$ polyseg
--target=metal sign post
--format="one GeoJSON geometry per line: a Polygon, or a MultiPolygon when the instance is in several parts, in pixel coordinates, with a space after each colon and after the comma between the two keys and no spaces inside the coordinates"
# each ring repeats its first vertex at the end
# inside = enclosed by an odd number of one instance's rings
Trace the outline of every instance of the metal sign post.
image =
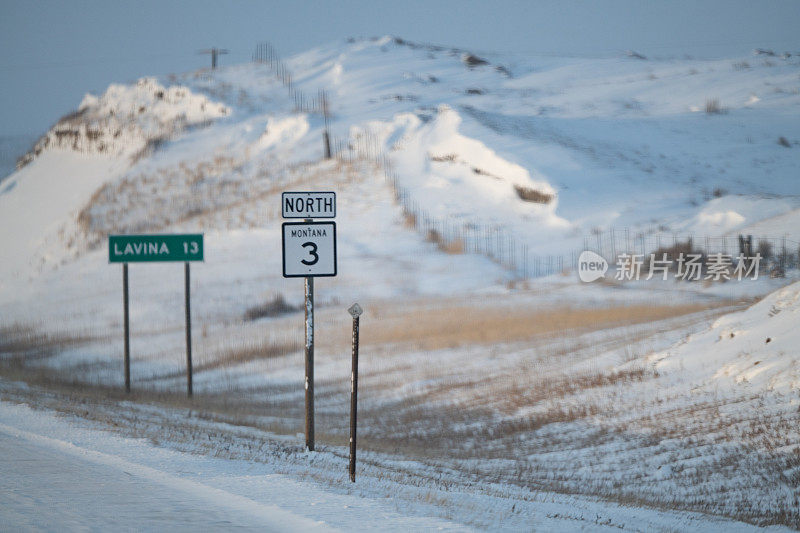
{"type": "Polygon", "coordinates": [[[358,360],[359,338],[359,318],[363,311],[359,304],[355,303],[347,310],[353,319],[352,346],[351,394],[350,427],[350,442],[349,473],[351,482],[355,482],[356,451],[357,423],[357,403],[358,381],[358,360]]]}
{"type": "Polygon", "coordinates": [[[305,424],[306,448],[310,451],[314,451],[314,333],[314,277],[304,277],[305,295],[305,377],[304,381],[305,397],[305,424]]]}
{"type": "Polygon", "coordinates": [[[284,222],[282,228],[283,276],[288,278],[295,277],[304,277],[305,299],[305,377],[304,381],[305,397],[305,425],[306,447],[309,451],[314,451],[314,277],[326,277],[337,276],[336,237],[336,222],[316,222],[310,217],[333,218],[336,212],[335,192],[284,192],[281,197],[283,218],[304,218],[304,222],[284,222]]]}
{"type": "Polygon", "coordinates": [[[128,263],[123,263],[123,293],[124,315],[124,369],[125,389],[128,394],[131,388],[130,383],[130,362],[129,339],[129,306],[128,263]]]}
{"type": "Polygon", "coordinates": [[[191,335],[191,315],[190,292],[190,264],[188,261],[184,263],[185,267],[184,271],[185,275],[185,321],[186,325],[185,329],[186,337],[187,373],[187,394],[190,398],[193,394],[192,375],[192,358],[191,335]]]}
{"type": "Polygon", "coordinates": [[[123,263],[124,342],[125,390],[129,393],[131,389],[130,366],[128,262],[184,262],[185,288],[186,352],[187,358],[187,393],[190,398],[193,393],[192,378],[191,316],[190,293],[190,261],[204,261],[203,234],[172,234],[170,235],[109,235],[109,263],[123,263]]]}

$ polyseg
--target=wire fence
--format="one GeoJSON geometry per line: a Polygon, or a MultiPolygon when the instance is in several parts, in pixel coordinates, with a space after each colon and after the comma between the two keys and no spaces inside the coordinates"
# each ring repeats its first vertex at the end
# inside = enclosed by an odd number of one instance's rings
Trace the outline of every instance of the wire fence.
{"type": "Polygon", "coordinates": [[[287,89],[294,103],[294,112],[304,112],[323,115],[327,122],[329,115],[328,97],[327,92],[323,89],[318,90],[316,95],[311,95],[297,88],[293,81],[292,74],[273,46],[267,42],[257,44],[252,56],[252,62],[266,65],[273,69],[277,78],[287,89]]]}
{"type": "Polygon", "coordinates": [[[587,250],[597,253],[614,265],[621,254],[638,255],[648,259],[652,253],[658,260],[665,256],[673,260],[680,253],[698,254],[704,259],[719,254],[736,258],[741,254],[748,258],[759,254],[762,259],[759,269],[772,275],[783,276],[787,270],[800,268],[800,243],[785,237],[763,236],[725,236],[717,237],[652,230],[646,232],[614,228],[595,232],[583,238],[583,247],[566,254],[533,254],[528,244],[503,224],[455,221],[445,216],[435,216],[421,206],[401,180],[377,136],[369,131],[345,138],[329,134],[330,104],[326,90],[320,89],[313,97],[294,87],[292,75],[271,44],[265,42],[257,45],[252,61],[270,66],[293,98],[295,112],[321,113],[325,119],[324,139],[326,155],[348,162],[368,160],[377,166],[392,189],[396,200],[402,209],[407,223],[446,253],[472,253],[484,255],[512,272],[514,276],[524,279],[547,276],[577,270],[580,253],[587,250]]]}
{"type": "Polygon", "coordinates": [[[774,276],[784,276],[787,270],[800,268],[800,242],[784,237],[777,237],[762,235],[710,236],[691,233],[675,233],[653,230],[646,232],[635,232],[627,228],[618,229],[612,228],[607,230],[595,232],[590,236],[584,237],[583,249],[593,251],[606,258],[615,261],[623,254],[630,256],[638,255],[648,259],[652,255],[656,261],[665,258],[674,261],[679,254],[690,255],[699,255],[703,261],[720,254],[736,260],[740,255],[749,258],[759,256],[761,261],[759,271],[774,276]]]}

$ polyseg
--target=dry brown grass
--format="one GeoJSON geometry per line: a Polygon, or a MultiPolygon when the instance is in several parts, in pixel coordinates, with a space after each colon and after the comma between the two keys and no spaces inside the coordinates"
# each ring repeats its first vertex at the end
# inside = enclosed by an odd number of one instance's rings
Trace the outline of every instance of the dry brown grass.
{"type": "Polygon", "coordinates": [[[300,343],[275,344],[269,343],[256,344],[224,353],[212,360],[195,366],[194,371],[200,372],[227,367],[231,367],[253,361],[283,357],[299,351],[302,347],[300,343]]]}
{"type": "Polygon", "coordinates": [[[417,225],[417,216],[412,213],[408,212],[404,212],[404,226],[409,229],[416,229],[417,225]]]}
{"type": "Polygon", "coordinates": [[[553,200],[554,196],[553,194],[545,193],[529,187],[514,185],[514,189],[518,197],[524,201],[528,202],[544,204],[548,204],[553,200]]]}
{"type": "Polygon", "coordinates": [[[436,244],[439,249],[444,252],[450,254],[463,254],[465,249],[464,241],[461,239],[446,240],[436,229],[432,229],[427,232],[426,241],[436,244]]]}
{"type": "Polygon", "coordinates": [[[362,330],[362,342],[368,344],[410,344],[419,349],[433,350],[475,344],[485,345],[498,343],[526,341],[540,337],[558,335],[573,331],[585,332],[619,326],[637,324],[681,316],[710,309],[719,305],[707,304],[688,304],[676,306],[648,306],[642,305],[599,308],[575,308],[565,307],[549,309],[480,308],[459,305],[417,309],[412,312],[397,314],[388,309],[373,310],[380,314],[380,320],[371,321],[368,315],[365,321],[370,320],[369,327],[362,330]]]}
{"type": "Polygon", "coordinates": [[[245,313],[245,320],[256,320],[262,318],[279,316],[296,312],[302,309],[301,307],[292,305],[286,302],[282,294],[278,294],[273,298],[255,306],[248,308],[245,313]]]}
{"type": "Polygon", "coordinates": [[[26,325],[11,325],[0,328],[0,360],[7,362],[13,360],[32,360],[44,358],[54,355],[57,351],[73,347],[93,340],[88,336],[77,334],[42,333],[32,326],[26,325]]]}

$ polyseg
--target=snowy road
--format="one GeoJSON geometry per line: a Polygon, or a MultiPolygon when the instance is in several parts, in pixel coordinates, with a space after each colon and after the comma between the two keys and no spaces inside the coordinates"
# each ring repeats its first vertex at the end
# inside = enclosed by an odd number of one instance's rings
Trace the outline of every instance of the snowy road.
{"type": "Polygon", "coordinates": [[[428,516],[415,516],[397,511],[392,499],[365,499],[352,494],[333,493],[312,482],[301,481],[276,473],[263,463],[224,460],[200,454],[187,454],[155,446],[149,440],[126,438],[112,432],[97,430],[78,419],[32,409],[28,406],[0,401],[0,530],[75,531],[135,530],[142,531],[252,530],[265,531],[306,531],[369,530],[392,531],[425,530],[464,531],[469,529],[460,524],[428,516]]]}
{"type": "Polygon", "coordinates": [[[184,480],[104,454],[80,448],[66,442],[36,435],[0,423],[0,503],[4,523],[17,529],[54,530],[154,530],[195,531],[199,529],[234,529],[268,531],[285,531],[300,526],[314,530],[328,530],[321,525],[257,503],[195,482],[184,480]]]}
{"type": "Polygon", "coordinates": [[[211,502],[187,491],[176,490],[155,484],[146,477],[70,455],[58,449],[32,441],[19,439],[4,427],[0,435],[0,469],[4,474],[0,480],[0,505],[3,509],[5,523],[23,528],[52,530],[64,528],[71,530],[100,528],[105,529],[152,529],[195,530],[206,527],[258,529],[264,531],[278,531],[275,522],[237,512],[235,509],[211,502]]]}

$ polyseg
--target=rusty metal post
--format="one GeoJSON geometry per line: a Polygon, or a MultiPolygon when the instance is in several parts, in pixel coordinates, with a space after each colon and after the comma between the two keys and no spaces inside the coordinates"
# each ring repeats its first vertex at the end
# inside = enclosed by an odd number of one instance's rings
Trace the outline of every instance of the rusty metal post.
{"type": "Polygon", "coordinates": [[[357,404],[358,382],[358,361],[359,339],[359,318],[363,311],[359,304],[355,302],[348,310],[353,319],[352,344],[351,396],[350,425],[350,441],[349,474],[351,482],[355,482],[356,453],[357,447],[357,404]]]}

